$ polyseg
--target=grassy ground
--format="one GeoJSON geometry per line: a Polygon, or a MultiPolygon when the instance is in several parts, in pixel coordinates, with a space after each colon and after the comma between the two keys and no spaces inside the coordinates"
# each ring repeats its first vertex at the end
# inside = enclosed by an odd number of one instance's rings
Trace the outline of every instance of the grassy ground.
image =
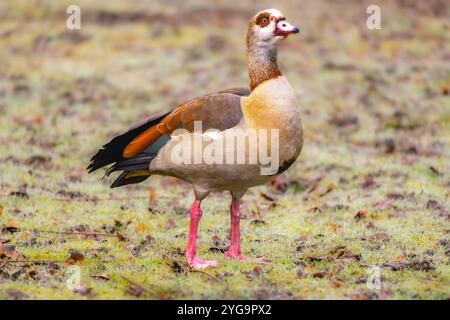
{"type": "Polygon", "coordinates": [[[82,9],[82,29],[70,32],[65,29],[65,1],[20,1],[0,3],[0,299],[111,299],[244,298],[295,299],[327,298],[362,299],[450,299],[450,214],[449,210],[450,164],[450,60],[448,10],[440,1],[418,3],[414,1],[382,2],[382,30],[369,31],[365,28],[366,6],[359,1],[276,1],[277,5],[303,32],[283,43],[279,55],[280,64],[300,97],[306,141],[300,158],[284,177],[273,184],[254,188],[244,198],[242,226],[243,248],[247,255],[268,257],[273,264],[261,265],[226,260],[221,253],[228,243],[228,194],[214,194],[205,201],[198,248],[202,257],[218,259],[220,265],[203,273],[188,270],[183,255],[189,220],[188,209],[193,196],[189,186],[173,179],[154,177],[144,184],[113,190],[108,188],[111,181],[101,180],[102,172],[87,176],[85,168],[96,149],[111,137],[148,116],[190,98],[229,87],[247,85],[244,44],[247,21],[257,11],[274,5],[267,1],[211,4],[207,1],[77,1],[82,9]],[[371,290],[366,285],[370,266],[380,266],[381,290],[371,290]],[[68,268],[74,264],[81,270],[81,285],[74,291],[67,287],[68,268]],[[24,263],[25,260],[55,262],[51,264],[24,263]],[[89,232],[85,237],[73,232],[89,232]]]}

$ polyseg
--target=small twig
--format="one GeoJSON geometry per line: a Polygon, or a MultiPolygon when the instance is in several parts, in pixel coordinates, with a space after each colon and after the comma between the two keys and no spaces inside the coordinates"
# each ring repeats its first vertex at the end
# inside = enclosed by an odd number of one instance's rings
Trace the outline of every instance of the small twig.
{"type": "Polygon", "coordinates": [[[263,241],[267,243],[273,241],[278,241],[278,238],[274,237],[270,237],[272,238],[269,238],[263,241]]]}
{"type": "Polygon", "coordinates": [[[6,265],[10,258],[8,257],[0,266],[0,268],[4,267],[6,265]]]}
{"type": "Polygon", "coordinates": [[[45,230],[27,229],[30,231],[40,233],[47,233],[58,234],[73,235],[92,236],[100,236],[117,237],[117,235],[115,234],[104,233],[87,231],[86,232],[66,231],[59,231],[45,230]]]}
{"type": "Polygon", "coordinates": [[[10,264],[21,263],[40,264],[53,264],[64,263],[63,261],[59,261],[43,260],[5,260],[0,266],[0,268],[4,266],[9,263],[10,264]]]}
{"type": "Polygon", "coordinates": [[[193,272],[195,272],[203,274],[207,276],[213,280],[220,283],[224,284],[224,281],[223,281],[217,277],[205,271],[197,269],[192,269],[191,267],[190,271],[193,272]]]}
{"type": "MultiPolygon", "coordinates": [[[[128,278],[128,277],[125,276],[120,274],[120,278],[121,277],[125,280],[132,284],[141,288],[146,292],[149,293],[154,293],[151,290],[138,283],[133,280],[128,278]]],[[[156,287],[158,286],[152,285],[156,287]]]]}
{"type": "MultiPolygon", "coordinates": [[[[108,201],[120,201],[149,199],[149,196],[145,196],[125,197],[114,197],[96,198],[76,197],[72,198],[68,197],[67,198],[59,197],[44,196],[40,196],[38,197],[33,197],[34,199],[39,198],[48,198],[51,200],[58,201],[77,202],[75,201],[82,202],[87,202],[108,201]]],[[[158,195],[158,198],[170,198],[170,196],[162,195],[158,195]]],[[[11,196],[8,194],[0,194],[0,197],[6,197],[11,196]]]]}
{"type": "Polygon", "coordinates": [[[137,197],[117,197],[97,198],[66,198],[50,197],[51,200],[60,201],[74,202],[77,201],[82,202],[80,201],[87,202],[107,201],[132,200],[149,199],[149,197],[147,196],[139,196],[137,197]]]}
{"type": "Polygon", "coordinates": [[[37,233],[59,234],[70,235],[77,235],[89,237],[89,236],[94,237],[98,236],[113,237],[118,237],[117,234],[103,233],[99,232],[85,231],[87,232],[67,231],[61,231],[47,230],[43,230],[24,228],[17,228],[17,231],[27,231],[37,233]]]}

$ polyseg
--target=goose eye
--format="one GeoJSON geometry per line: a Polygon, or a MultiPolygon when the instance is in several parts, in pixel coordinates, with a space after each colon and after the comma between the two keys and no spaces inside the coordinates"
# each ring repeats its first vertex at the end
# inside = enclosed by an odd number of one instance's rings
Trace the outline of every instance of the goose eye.
{"type": "Polygon", "coordinates": [[[269,22],[270,16],[266,13],[261,13],[256,19],[255,23],[261,28],[263,28],[270,24],[270,20],[269,22]]]}

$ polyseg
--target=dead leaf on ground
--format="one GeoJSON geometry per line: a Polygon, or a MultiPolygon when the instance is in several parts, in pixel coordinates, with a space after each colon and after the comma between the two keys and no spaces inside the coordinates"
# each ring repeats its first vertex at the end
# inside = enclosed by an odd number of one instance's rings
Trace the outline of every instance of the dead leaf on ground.
{"type": "Polygon", "coordinates": [[[339,116],[335,115],[329,119],[329,123],[337,127],[341,128],[346,127],[356,131],[357,127],[358,129],[359,121],[358,117],[349,115],[341,116],[339,116]]]}
{"type": "Polygon", "coordinates": [[[179,274],[185,273],[186,269],[187,266],[178,262],[179,261],[173,260],[171,264],[170,265],[171,268],[174,273],[179,274]]]}
{"type": "Polygon", "coordinates": [[[209,250],[210,252],[217,253],[225,253],[227,250],[227,248],[219,247],[210,247],[209,250]]]}
{"type": "Polygon", "coordinates": [[[299,266],[297,266],[296,271],[297,277],[300,278],[305,278],[309,275],[307,273],[303,271],[303,267],[299,266]]]}
{"type": "Polygon", "coordinates": [[[362,256],[360,255],[362,254],[357,254],[353,253],[346,249],[342,249],[336,253],[334,260],[338,262],[343,262],[360,261],[362,256]]]}
{"type": "Polygon", "coordinates": [[[379,240],[386,241],[390,240],[390,235],[385,232],[380,232],[369,236],[361,236],[360,239],[363,240],[379,240]]]}
{"type": "Polygon", "coordinates": [[[223,239],[216,235],[215,234],[212,238],[213,244],[215,246],[226,246],[230,243],[228,241],[223,239]]]}
{"type": "Polygon", "coordinates": [[[228,241],[223,239],[216,235],[215,234],[212,238],[213,246],[209,248],[210,251],[216,253],[224,253],[227,249],[229,245],[229,243],[228,241]]]}
{"type": "Polygon", "coordinates": [[[16,228],[16,230],[19,226],[19,221],[18,221],[14,219],[8,219],[7,223],[8,227],[12,228],[16,228]]]}
{"type": "Polygon", "coordinates": [[[15,260],[20,256],[21,256],[20,252],[17,251],[15,246],[10,244],[8,245],[0,244],[0,259],[2,259],[7,258],[11,260],[15,260]]]}
{"type": "Polygon", "coordinates": [[[335,223],[329,223],[329,226],[331,230],[336,231],[338,231],[336,230],[340,227],[335,223]]]}
{"type": "Polygon", "coordinates": [[[391,193],[386,194],[386,196],[388,199],[395,200],[403,200],[405,197],[405,195],[400,193],[391,192],[391,193]]]}
{"type": "Polygon", "coordinates": [[[330,273],[326,271],[321,271],[323,272],[317,272],[313,274],[312,275],[313,278],[324,278],[329,276],[330,274],[330,273]]]}
{"type": "Polygon", "coordinates": [[[378,148],[383,148],[384,146],[384,153],[387,154],[392,154],[394,153],[396,149],[396,145],[394,140],[391,138],[389,138],[382,141],[378,141],[375,143],[375,147],[378,148]]]}
{"type": "Polygon", "coordinates": [[[362,289],[358,289],[354,291],[347,294],[345,295],[348,296],[354,300],[371,300],[386,299],[388,295],[388,292],[383,290],[372,290],[362,289]]]}
{"type": "Polygon", "coordinates": [[[267,223],[263,220],[261,219],[260,219],[255,219],[251,221],[250,224],[259,225],[263,225],[267,223]]]}
{"type": "Polygon", "coordinates": [[[29,199],[29,195],[25,192],[19,191],[15,191],[8,194],[11,196],[13,196],[21,198],[28,200],[29,199]]]}
{"type": "Polygon", "coordinates": [[[127,287],[125,292],[128,294],[132,295],[136,297],[140,297],[146,290],[141,286],[137,284],[131,284],[131,285],[127,287]]]}
{"type": "Polygon", "coordinates": [[[402,270],[407,269],[418,271],[431,271],[435,270],[435,267],[430,261],[426,260],[416,260],[411,262],[397,261],[386,262],[381,266],[390,268],[394,271],[398,271],[402,270]]]}
{"type": "Polygon", "coordinates": [[[114,255],[110,255],[106,256],[103,260],[103,262],[110,262],[114,260],[115,259],[114,255]]]}
{"type": "Polygon", "coordinates": [[[274,198],[262,192],[260,192],[261,197],[270,202],[274,202],[275,200],[274,198]]]}
{"type": "Polygon", "coordinates": [[[173,219],[169,219],[166,223],[166,228],[168,229],[172,229],[176,227],[175,221],[173,219]]]}
{"type": "Polygon", "coordinates": [[[354,217],[354,218],[357,222],[361,220],[361,219],[365,219],[367,216],[367,211],[363,209],[359,211],[358,212],[354,217]]]}
{"type": "Polygon", "coordinates": [[[155,238],[150,235],[148,235],[140,242],[139,247],[147,247],[145,246],[153,247],[151,246],[155,245],[155,238]]]}
{"type": "Polygon", "coordinates": [[[429,168],[435,175],[439,175],[441,174],[438,169],[437,169],[433,166],[429,166],[429,168]]]}
{"type": "Polygon", "coordinates": [[[439,202],[433,199],[431,199],[427,201],[426,206],[427,209],[436,210],[442,210],[442,206],[439,203],[439,202]]]}
{"type": "Polygon", "coordinates": [[[345,286],[345,282],[344,280],[339,278],[334,278],[336,279],[332,279],[331,281],[334,286],[338,288],[343,286],[344,284],[345,286]]]}
{"type": "Polygon", "coordinates": [[[78,263],[82,263],[85,259],[85,256],[81,253],[75,250],[70,250],[70,255],[68,259],[66,259],[65,263],[71,265],[78,263]]]}
{"type": "Polygon", "coordinates": [[[269,181],[268,184],[274,191],[280,193],[284,193],[287,191],[288,187],[288,180],[285,174],[282,174],[269,181]]]}
{"type": "Polygon", "coordinates": [[[300,241],[297,246],[296,249],[296,251],[300,252],[306,249],[312,248],[313,249],[318,247],[318,245],[317,243],[313,243],[306,241],[300,241]]]}
{"type": "Polygon", "coordinates": [[[127,238],[119,232],[118,231],[116,232],[117,238],[120,240],[118,241],[124,242],[128,241],[128,238],[127,238]]]}
{"type": "Polygon", "coordinates": [[[260,277],[262,272],[263,272],[261,267],[254,267],[251,271],[245,272],[247,271],[241,271],[241,273],[245,274],[248,278],[252,278],[255,279],[260,277]]]}
{"type": "Polygon", "coordinates": [[[326,187],[327,188],[319,192],[319,197],[323,197],[329,193],[334,190],[334,185],[332,184],[330,184],[326,187]]]}
{"type": "Polygon", "coordinates": [[[314,264],[314,262],[327,261],[329,260],[329,258],[325,256],[308,256],[310,257],[305,257],[305,260],[309,262],[313,262],[314,264]]]}
{"type": "Polygon", "coordinates": [[[365,177],[364,175],[364,180],[362,184],[361,183],[361,188],[366,189],[368,189],[372,187],[376,184],[374,179],[372,175],[366,175],[365,177]]]}
{"type": "Polygon", "coordinates": [[[73,291],[83,296],[88,295],[92,290],[92,288],[87,287],[81,284],[80,284],[76,286],[73,291]]]}
{"type": "Polygon", "coordinates": [[[6,290],[6,299],[13,300],[22,300],[27,298],[27,295],[23,292],[17,289],[8,289],[10,290],[6,290]]]}
{"type": "Polygon", "coordinates": [[[137,232],[141,234],[143,234],[146,230],[146,226],[145,224],[141,222],[141,223],[138,224],[136,228],[136,232],[137,232]]]}
{"type": "Polygon", "coordinates": [[[111,278],[108,274],[103,272],[104,273],[94,273],[89,276],[96,279],[98,279],[102,280],[107,281],[111,280],[111,278]]]}
{"type": "Polygon", "coordinates": [[[378,200],[373,203],[373,207],[381,210],[385,210],[390,209],[395,207],[392,200],[387,200],[382,199],[378,200]]]}
{"type": "Polygon", "coordinates": [[[0,237],[0,244],[8,243],[12,240],[10,238],[4,237],[0,237]]]}

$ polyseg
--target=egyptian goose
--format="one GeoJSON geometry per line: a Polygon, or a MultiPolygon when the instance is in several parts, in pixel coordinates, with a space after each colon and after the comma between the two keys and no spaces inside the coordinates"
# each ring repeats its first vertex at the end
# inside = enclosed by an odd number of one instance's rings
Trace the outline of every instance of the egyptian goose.
{"type": "Polygon", "coordinates": [[[216,260],[203,260],[196,255],[197,228],[202,214],[201,203],[211,191],[230,191],[232,198],[230,209],[231,215],[231,244],[225,254],[229,258],[246,259],[241,253],[240,240],[240,200],[248,188],[265,183],[289,168],[301,152],[303,141],[302,128],[296,94],[282,73],[277,63],[277,44],[291,34],[298,33],[299,29],[291,25],[278,10],[270,9],[259,12],[250,20],[247,37],[248,70],[250,81],[250,89],[231,89],[199,97],[182,104],[169,112],[152,117],[142,124],[115,138],[101,148],[92,158],[88,167],[89,173],[111,164],[105,175],[118,171],[122,172],[111,186],[112,188],[141,182],[155,174],[176,177],[193,184],[195,198],[190,211],[190,230],[185,254],[189,267],[198,268],[216,266],[216,260]],[[268,168],[267,161],[262,159],[262,151],[267,151],[272,162],[276,164],[275,170],[263,170],[268,168]],[[244,144],[230,143],[227,134],[238,137],[244,133],[244,144]],[[257,135],[256,140],[251,140],[251,136],[245,134],[252,130],[259,132],[266,131],[266,135],[257,135]],[[181,155],[180,150],[187,150],[188,156],[182,161],[173,155],[181,155]],[[228,155],[232,159],[237,159],[242,151],[244,161],[239,162],[224,160],[228,155]],[[207,161],[203,158],[206,150],[216,161],[207,161]],[[251,153],[259,155],[256,161],[250,161],[251,153]],[[201,131],[194,129],[197,122],[202,125],[201,131]],[[200,137],[200,148],[194,146],[200,137]],[[265,144],[261,144],[266,136],[269,141],[265,144]],[[269,150],[261,150],[263,145],[269,150]]]}

